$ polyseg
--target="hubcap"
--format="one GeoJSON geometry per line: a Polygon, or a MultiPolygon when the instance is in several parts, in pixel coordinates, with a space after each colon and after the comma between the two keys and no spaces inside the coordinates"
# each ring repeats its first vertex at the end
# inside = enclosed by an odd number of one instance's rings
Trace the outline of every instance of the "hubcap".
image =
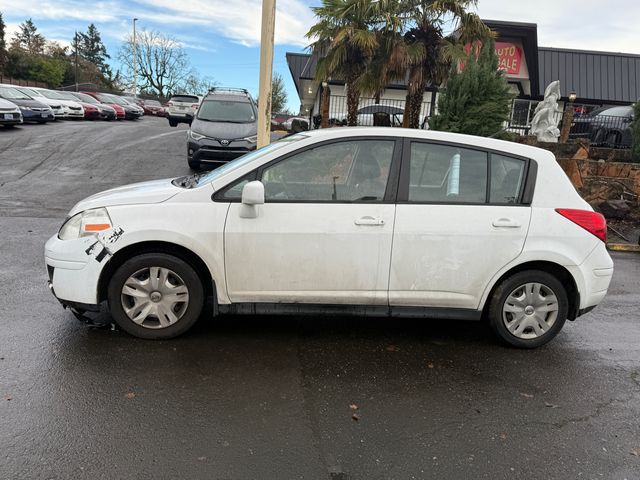
{"type": "Polygon", "coordinates": [[[546,333],[556,321],[558,313],[558,299],[552,290],[544,284],[531,282],[520,286],[513,290],[507,298],[504,304],[502,313],[503,321],[509,332],[517,338],[526,339],[538,338],[546,333]]]}
{"type": "Polygon", "coordinates": [[[186,311],[189,303],[189,294],[188,289],[181,277],[171,270],[163,267],[147,267],[132,274],[125,282],[122,288],[121,297],[122,307],[129,318],[135,323],[146,328],[159,329],[168,327],[180,320],[186,311]]]}

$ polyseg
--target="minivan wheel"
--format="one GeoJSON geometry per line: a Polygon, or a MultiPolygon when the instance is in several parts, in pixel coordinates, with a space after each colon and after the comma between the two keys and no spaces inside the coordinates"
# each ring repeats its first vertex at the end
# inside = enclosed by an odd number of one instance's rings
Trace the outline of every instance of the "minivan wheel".
{"type": "Polygon", "coordinates": [[[509,345],[520,348],[535,348],[545,344],[554,338],[562,328],[568,315],[568,299],[566,291],[561,282],[554,276],[546,272],[537,270],[530,270],[517,273],[507,278],[496,288],[490,301],[488,315],[489,323],[496,334],[509,345]]]}
{"type": "Polygon", "coordinates": [[[109,283],[107,293],[109,308],[116,323],[129,334],[146,339],[166,339],[175,337],[185,332],[195,324],[202,310],[204,301],[204,291],[202,283],[197,273],[188,263],[174,256],[162,253],[148,253],[136,256],[127,261],[116,270],[109,283]]]}

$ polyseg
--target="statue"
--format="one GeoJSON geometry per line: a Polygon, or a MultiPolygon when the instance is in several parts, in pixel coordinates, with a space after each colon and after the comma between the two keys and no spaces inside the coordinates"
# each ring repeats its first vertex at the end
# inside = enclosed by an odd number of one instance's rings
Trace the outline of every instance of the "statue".
{"type": "Polygon", "coordinates": [[[560,135],[560,131],[558,127],[559,120],[557,114],[562,112],[558,107],[558,101],[561,97],[560,86],[560,81],[556,80],[548,85],[545,91],[544,100],[536,106],[533,119],[531,123],[531,133],[536,136],[538,141],[543,142],[552,142],[557,143],[560,135]]]}

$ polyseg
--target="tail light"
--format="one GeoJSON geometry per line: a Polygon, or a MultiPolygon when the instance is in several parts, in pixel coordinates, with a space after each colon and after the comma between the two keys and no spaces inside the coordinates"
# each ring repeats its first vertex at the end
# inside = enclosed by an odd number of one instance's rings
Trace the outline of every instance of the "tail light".
{"type": "Polygon", "coordinates": [[[199,104],[193,104],[192,103],[191,108],[198,108],[199,104]]]}
{"type": "Polygon", "coordinates": [[[596,212],[587,210],[569,209],[555,209],[559,214],[581,227],[604,242],[606,242],[607,226],[604,216],[596,212]]]}

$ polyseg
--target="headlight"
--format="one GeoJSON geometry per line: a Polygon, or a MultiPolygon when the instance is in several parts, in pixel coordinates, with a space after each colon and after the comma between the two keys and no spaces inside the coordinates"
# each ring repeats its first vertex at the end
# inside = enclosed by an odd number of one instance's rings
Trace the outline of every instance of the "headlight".
{"type": "Polygon", "coordinates": [[[19,106],[20,110],[27,111],[31,111],[32,109],[30,107],[20,106],[20,108],[19,106]]]}
{"type": "Polygon", "coordinates": [[[194,130],[189,130],[189,132],[188,134],[190,138],[196,141],[201,140],[199,139],[205,138],[205,135],[204,135],[197,133],[192,131],[194,130]]]}
{"type": "Polygon", "coordinates": [[[61,227],[57,236],[62,240],[71,240],[92,235],[105,230],[112,228],[111,220],[105,208],[97,208],[81,212],[68,219],[61,227]]]}
{"type": "Polygon", "coordinates": [[[250,143],[256,143],[257,141],[258,136],[256,135],[252,135],[254,136],[247,137],[243,139],[250,143]]]}

